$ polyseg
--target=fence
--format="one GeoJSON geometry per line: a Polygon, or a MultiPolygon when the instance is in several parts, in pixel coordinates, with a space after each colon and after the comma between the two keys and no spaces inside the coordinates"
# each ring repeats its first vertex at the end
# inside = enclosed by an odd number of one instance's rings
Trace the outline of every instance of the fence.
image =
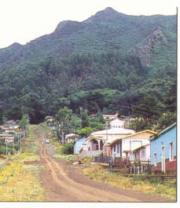
{"type": "Polygon", "coordinates": [[[95,159],[92,161],[96,162],[101,163],[106,163],[111,164],[112,162],[112,158],[107,156],[99,155],[101,156],[97,156],[93,158],[95,159]]]}
{"type": "Polygon", "coordinates": [[[151,171],[151,167],[149,163],[142,162],[138,161],[138,162],[133,161],[133,162],[127,159],[123,158],[114,158],[101,155],[99,156],[94,157],[94,162],[103,163],[108,163],[111,170],[112,169],[116,169],[120,170],[122,169],[126,170],[127,173],[133,174],[150,173],[151,171]]]}
{"type": "Polygon", "coordinates": [[[21,140],[24,136],[24,132],[18,132],[20,133],[12,134],[0,134],[0,154],[13,154],[18,151],[20,150],[21,142],[21,140]]]}
{"type": "Polygon", "coordinates": [[[137,165],[132,164],[129,168],[129,173],[132,174],[138,174],[147,173],[151,173],[151,166],[148,164],[144,164],[140,163],[137,165]]]}
{"type": "Polygon", "coordinates": [[[94,158],[101,157],[102,151],[100,150],[98,151],[82,151],[79,156],[82,157],[89,157],[94,158]]]}

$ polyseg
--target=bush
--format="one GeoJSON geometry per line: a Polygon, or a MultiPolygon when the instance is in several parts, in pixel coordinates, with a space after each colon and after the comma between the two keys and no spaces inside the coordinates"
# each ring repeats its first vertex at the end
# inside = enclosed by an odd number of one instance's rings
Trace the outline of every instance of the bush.
{"type": "Polygon", "coordinates": [[[86,128],[82,128],[78,130],[77,129],[77,134],[79,134],[81,136],[87,136],[94,130],[90,127],[84,127],[86,128]]]}
{"type": "Polygon", "coordinates": [[[73,150],[74,144],[72,143],[69,143],[62,145],[61,152],[63,154],[73,154],[73,150]]]}
{"type": "Polygon", "coordinates": [[[0,145],[0,154],[6,154],[6,150],[8,154],[9,153],[12,154],[13,152],[13,148],[11,147],[7,147],[6,149],[5,145],[0,145]]]}

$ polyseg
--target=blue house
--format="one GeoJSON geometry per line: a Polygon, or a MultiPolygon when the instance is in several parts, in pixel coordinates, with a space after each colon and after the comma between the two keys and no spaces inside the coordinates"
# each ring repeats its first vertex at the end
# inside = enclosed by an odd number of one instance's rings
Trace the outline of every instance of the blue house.
{"type": "Polygon", "coordinates": [[[75,142],[74,147],[74,154],[79,154],[81,149],[82,148],[85,141],[86,141],[86,137],[85,139],[84,137],[79,139],[75,142]]]}
{"type": "Polygon", "coordinates": [[[153,166],[152,170],[155,172],[157,171],[168,172],[176,172],[176,138],[177,140],[176,131],[176,123],[174,123],[162,131],[156,136],[151,139],[150,144],[150,157],[151,163],[153,166]]]}

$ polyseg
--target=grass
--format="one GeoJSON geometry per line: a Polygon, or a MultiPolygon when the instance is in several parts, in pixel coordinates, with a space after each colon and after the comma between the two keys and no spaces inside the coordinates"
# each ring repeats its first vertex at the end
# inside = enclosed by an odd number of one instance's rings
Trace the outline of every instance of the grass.
{"type": "Polygon", "coordinates": [[[58,142],[57,138],[52,136],[50,140],[50,142],[52,145],[54,149],[54,152],[53,157],[57,159],[62,159],[68,161],[74,161],[76,158],[76,156],[72,154],[63,154],[63,145],[58,142]]]}
{"type": "Polygon", "coordinates": [[[9,161],[7,165],[0,169],[0,201],[43,201],[44,197],[44,191],[40,182],[40,174],[42,167],[38,164],[34,164],[32,163],[27,165],[25,162],[28,161],[39,161],[39,157],[37,151],[37,145],[35,145],[35,137],[34,133],[33,133],[36,127],[34,126],[30,126],[27,138],[25,138],[22,142],[22,152],[16,155],[11,156],[9,161]]]}
{"type": "Polygon", "coordinates": [[[106,183],[116,187],[124,189],[129,190],[139,191],[144,193],[157,194],[161,196],[172,200],[176,200],[176,181],[175,179],[162,182],[162,181],[158,180],[146,179],[135,176],[136,177],[128,177],[124,176],[119,173],[115,172],[111,172],[107,169],[99,165],[90,165],[82,168],[83,173],[87,176],[93,180],[106,183]]]}

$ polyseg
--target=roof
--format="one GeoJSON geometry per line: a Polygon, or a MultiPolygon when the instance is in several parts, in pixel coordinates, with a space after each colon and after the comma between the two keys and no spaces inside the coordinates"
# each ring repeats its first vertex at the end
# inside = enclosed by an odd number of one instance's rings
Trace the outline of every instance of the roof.
{"type": "Polygon", "coordinates": [[[8,134],[0,134],[0,140],[3,140],[7,138],[14,138],[14,135],[8,134]]]}
{"type": "Polygon", "coordinates": [[[108,135],[115,136],[126,135],[126,136],[130,134],[134,133],[134,130],[122,128],[112,128],[110,129],[104,130],[92,132],[89,137],[89,139],[94,138],[96,138],[108,135]]]}
{"type": "Polygon", "coordinates": [[[124,126],[125,121],[121,119],[117,118],[113,119],[111,122],[110,120],[110,125],[119,125],[124,126]]]}
{"type": "Polygon", "coordinates": [[[71,134],[67,134],[65,137],[65,139],[78,137],[78,135],[73,133],[69,133],[71,134]]]}
{"type": "Polygon", "coordinates": [[[6,137],[10,136],[10,137],[14,135],[10,134],[2,133],[4,134],[0,134],[0,137],[6,137]]]}
{"type": "Polygon", "coordinates": [[[118,116],[117,112],[116,114],[103,114],[103,118],[106,120],[112,120],[118,117],[118,116]]]}
{"type": "Polygon", "coordinates": [[[151,140],[155,140],[156,139],[163,134],[170,130],[176,126],[176,122],[172,124],[163,130],[161,132],[151,139],[151,140]]]}
{"type": "Polygon", "coordinates": [[[134,152],[147,146],[151,144],[146,144],[144,145],[143,145],[133,150],[133,152],[134,152]]]}
{"type": "Polygon", "coordinates": [[[131,134],[125,137],[118,139],[114,140],[111,144],[111,145],[116,142],[122,139],[129,139],[130,137],[138,135],[143,133],[147,133],[147,132],[153,135],[157,134],[156,133],[156,132],[149,130],[142,130],[144,131],[137,132],[133,134],[131,134]]]}
{"type": "MultiPolygon", "coordinates": [[[[105,144],[107,145],[111,145],[117,141],[121,140],[127,137],[127,136],[127,134],[122,134],[117,137],[119,138],[108,138],[108,139],[105,144]]],[[[133,135],[133,133],[129,134],[128,133],[129,137],[131,135],[133,135]]]]}

